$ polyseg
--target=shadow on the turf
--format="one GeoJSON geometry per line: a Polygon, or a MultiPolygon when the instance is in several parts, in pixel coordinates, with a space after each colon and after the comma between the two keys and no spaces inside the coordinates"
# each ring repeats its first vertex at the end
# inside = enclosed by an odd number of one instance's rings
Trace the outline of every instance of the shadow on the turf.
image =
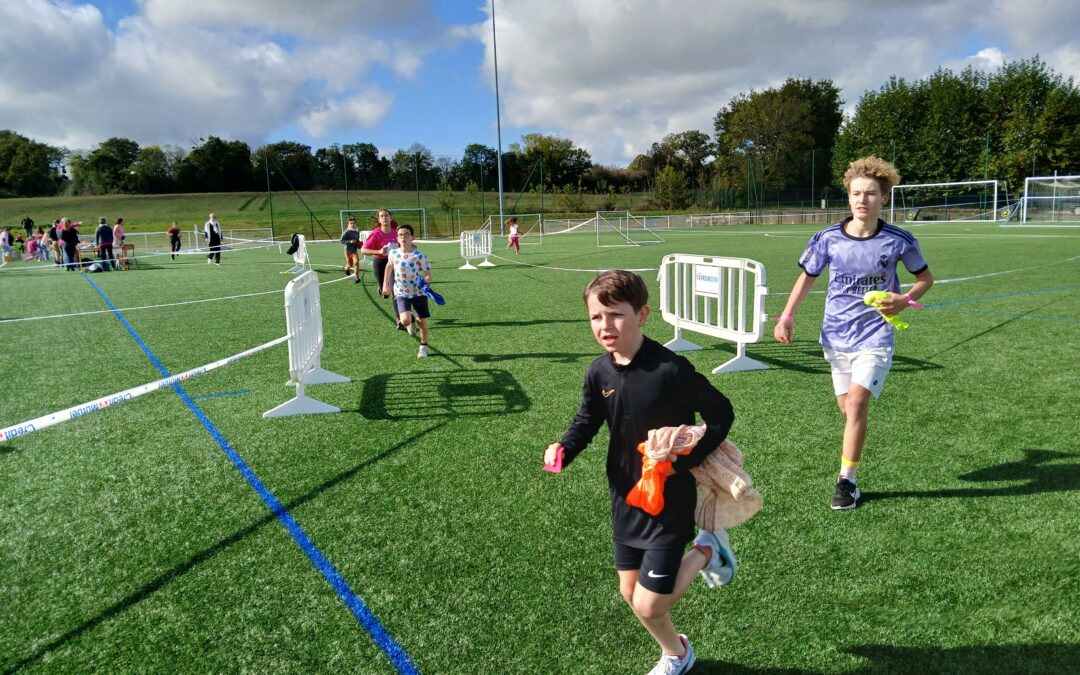
{"type": "Polygon", "coordinates": [[[695,675],[817,675],[818,671],[799,669],[765,668],[753,668],[717,660],[708,660],[698,659],[691,671],[695,675]]]}
{"type": "Polygon", "coordinates": [[[446,424],[443,420],[399,442],[385,450],[336,475],[283,505],[284,512],[272,512],[196,554],[185,561],[160,575],[103,611],[44,645],[18,662],[5,669],[3,673],[13,673],[27,667],[112,618],[124,612],[225,550],[255,533],[261,528],[276,521],[286,512],[290,513],[338,485],[352,478],[361,472],[417,442],[446,424]]]}
{"type": "Polygon", "coordinates": [[[584,324],[583,320],[579,318],[571,319],[533,319],[517,321],[485,321],[479,322],[463,321],[452,318],[439,319],[438,326],[440,330],[458,328],[491,327],[513,327],[540,326],[554,324],[584,324]]]}
{"type": "MultiPolygon", "coordinates": [[[[1056,643],[979,646],[947,648],[894,646],[890,645],[862,645],[845,648],[845,652],[867,660],[866,664],[851,670],[841,671],[846,675],[865,675],[884,673],[1030,673],[1034,675],[1076,673],[1076,664],[1080,662],[1080,645],[1056,643]]],[[[753,668],[717,660],[705,660],[699,659],[692,671],[696,675],[816,675],[818,671],[800,669],[768,668],[753,668]]]]}
{"type": "Polygon", "coordinates": [[[1017,321],[1025,316],[1032,314],[1057,301],[1052,299],[1051,301],[1025,312],[1012,317],[991,327],[974,334],[959,341],[937,352],[930,356],[936,356],[952,350],[974,340],[998,330],[1015,321],[1017,321]]]}
{"type": "Polygon", "coordinates": [[[596,352],[582,353],[540,352],[532,353],[520,352],[511,354],[462,354],[456,355],[470,358],[476,363],[493,363],[526,359],[536,359],[558,363],[574,363],[584,361],[590,362],[598,357],[596,352]]]}
{"type": "Polygon", "coordinates": [[[365,381],[358,413],[369,419],[416,419],[449,418],[465,416],[498,416],[526,412],[532,407],[530,400],[516,379],[508,371],[495,369],[481,369],[423,373],[399,373],[374,375],[365,381]]]}
{"type": "Polygon", "coordinates": [[[956,498],[1019,496],[1055,492],[1080,490],[1080,463],[1050,463],[1055,460],[1078,458],[1075,454],[1043,449],[1024,449],[1024,459],[979,469],[959,476],[960,480],[979,483],[1009,482],[1013,484],[998,486],[928,490],[869,492],[863,495],[862,502],[896,498],[956,498]],[[1015,484],[1018,480],[1024,483],[1015,484]]]}
{"type": "MultiPolygon", "coordinates": [[[[815,341],[797,341],[790,345],[784,345],[771,341],[749,345],[747,349],[747,357],[778,368],[812,374],[830,374],[831,368],[824,358],[821,346],[815,341]]],[[[894,354],[891,372],[914,372],[939,369],[943,367],[939,364],[898,354],[894,354]]],[[[714,351],[726,352],[734,356],[737,352],[737,346],[729,344],[715,346],[714,351]]]]}
{"type": "Polygon", "coordinates": [[[1035,644],[971,646],[949,648],[911,647],[884,645],[864,645],[846,648],[848,653],[868,659],[870,663],[848,673],[855,675],[878,673],[1028,673],[1036,674],[1075,673],[1080,662],[1080,645],[1055,643],[1035,644]]]}

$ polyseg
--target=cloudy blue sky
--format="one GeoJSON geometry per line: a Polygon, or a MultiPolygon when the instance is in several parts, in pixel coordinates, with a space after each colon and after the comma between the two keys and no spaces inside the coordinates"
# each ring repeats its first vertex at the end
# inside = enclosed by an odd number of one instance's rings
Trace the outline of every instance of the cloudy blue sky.
{"type": "MultiPolygon", "coordinates": [[[[88,150],[110,136],[125,136],[142,144],[191,146],[210,134],[259,146],[273,140],[297,140],[317,148],[335,143],[372,142],[386,155],[419,142],[437,155],[456,156],[471,142],[496,145],[491,15],[485,0],[1,0],[0,5],[0,125],[42,142],[88,150]]],[[[911,0],[902,3],[853,0],[499,0],[495,1],[503,148],[531,131],[570,137],[602,164],[623,165],[667,134],[695,128],[711,133],[714,114],[738,93],[776,85],[790,76],[833,79],[851,107],[867,89],[877,89],[891,74],[918,79],[943,66],[958,70],[970,64],[989,72],[1005,61],[1040,55],[1057,73],[1080,80],[1080,4],[1074,0],[911,0]]]]}

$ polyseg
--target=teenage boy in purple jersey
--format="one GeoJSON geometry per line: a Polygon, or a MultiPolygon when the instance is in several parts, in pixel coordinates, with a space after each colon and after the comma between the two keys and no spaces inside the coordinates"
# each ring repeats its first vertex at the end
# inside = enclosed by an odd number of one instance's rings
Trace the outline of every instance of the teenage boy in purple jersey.
{"type": "Polygon", "coordinates": [[[893,360],[894,329],[877,312],[894,317],[925,294],[934,282],[915,236],[880,219],[881,208],[887,204],[892,187],[900,182],[900,175],[892,164],[873,156],[852,161],[844,175],[852,216],[817,233],[811,239],[797,264],[802,269],[774,330],[774,338],[783,345],[792,343],[793,315],[825,268],[830,270],[823,323],[820,338],[826,360],[830,363],[836,400],[845,418],[840,472],[831,504],[833,510],[855,509],[861,496],[855,481],[865,441],[870,398],[879,397],[893,360]],[[917,280],[906,294],[900,294],[896,266],[900,261],[917,280]],[[889,300],[870,308],[862,301],[865,293],[874,289],[890,292],[889,300]]]}
{"type": "Polygon", "coordinates": [[[553,443],[545,450],[544,462],[547,467],[568,465],[588,445],[606,421],[609,431],[607,470],[612,510],[614,555],[621,596],[662,649],[661,659],[650,673],[676,675],[690,671],[696,659],[688,638],[675,629],[670,612],[699,573],[710,587],[731,582],[737,565],[725,531],[693,533],[697,483],[690,471],[724,440],[735,418],[730,401],[685,359],[643,335],[642,328],[649,314],[647,287],[641,277],[626,270],[611,270],[598,275],[586,288],[583,296],[589,315],[592,334],[605,353],[587,368],[579,412],[560,443],[553,443]],[[673,472],[664,483],[664,507],[655,517],[627,503],[626,497],[642,476],[642,456],[636,447],[647,440],[649,429],[694,423],[699,413],[707,432],[688,455],[671,455],[673,472]],[[685,551],[692,538],[695,546],[685,551]]]}

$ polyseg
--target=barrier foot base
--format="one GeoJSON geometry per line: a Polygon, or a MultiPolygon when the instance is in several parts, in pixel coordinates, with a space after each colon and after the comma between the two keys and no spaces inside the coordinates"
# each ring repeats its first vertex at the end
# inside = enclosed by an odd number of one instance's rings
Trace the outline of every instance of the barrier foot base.
{"type": "Polygon", "coordinates": [[[495,267],[496,265],[485,258],[484,262],[480,263],[477,267],[495,267]]]}
{"type": "Polygon", "coordinates": [[[299,396],[263,413],[263,418],[280,417],[307,414],[333,413],[340,412],[339,408],[330,405],[311,398],[306,396],[299,396]]]}
{"type": "Polygon", "coordinates": [[[317,368],[304,374],[301,379],[305,385],[321,384],[344,383],[351,382],[350,378],[326,370],[321,368],[317,368]]]}
{"type": "Polygon", "coordinates": [[[674,352],[701,350],[703,347],[680,337],[681,338],[676,338],[664,344],[663,346],[674,352]]]}
{"type": "Polygon", "coordinates": [[[466,264],[458,268],[460,270],[474,270],[478,268],[474,266],[467,262],[466,263],[466,264]]]}
{"type": "Polygon", "coordinates": [[[744,355],[739,355],[710,371],[714,374],[768,369],[769,366],[744,355]]]}

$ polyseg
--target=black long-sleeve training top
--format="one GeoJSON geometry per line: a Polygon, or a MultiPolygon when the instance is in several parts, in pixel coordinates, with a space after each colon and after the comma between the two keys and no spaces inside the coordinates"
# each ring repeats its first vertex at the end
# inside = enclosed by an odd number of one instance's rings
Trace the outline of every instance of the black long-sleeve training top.
{"type": "Polygon", "coordinates": [[[611,496],[614,540],[635,548],[650,549],[684,546],[694,535],[693,513],[696,501],[696,482],[689,470],[699,464],[725,439],[734,420],[731,402],[684,358],[646,337],[629,365],[616,365],[609,354],[603,354],[590,365],[585,376],[582,401],[578,413],[562,440],[565,467],[591,442],[605,420],[610,430],[607,471],[611,496]],[[667,478],[664,490],[665,509],[655,517],[626,503],[626,496],[642,476],[642,454],[636,449],[639,443],[646,441],[649,429],[696,423],[695,413],[699,413],[707,428],[705,435],[692,451],[674,462],[675,473],[667,478]]]}

